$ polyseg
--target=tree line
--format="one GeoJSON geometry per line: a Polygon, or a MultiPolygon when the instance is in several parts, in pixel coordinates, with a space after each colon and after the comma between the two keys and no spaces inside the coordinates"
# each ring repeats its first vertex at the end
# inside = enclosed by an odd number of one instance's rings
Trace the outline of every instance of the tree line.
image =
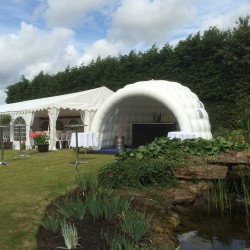
{"type": "Polygon", "coordinates": [[[7,87],[6,91],[7,95],[6,103],[12,103],[21,101],[82,91],[103,86],[107,87],[114,91],[118,90],[128,84],[140,81],[155,79],[174,81],[178,82],[188,87],[195,93],[204,104],[210,118],[212,129],[216,129],[220,127],[233,128],[240,128],[242,117],[250,105],[250,27],[250,16],[238,19],[235,28],[223,31],[215,27],[211,27],[202,34],[199,32],[194,35],[189,35],[185,40],[181,40],[176,46],[172,46],[167,43],[160,49],[155,45],[145,52],[135,52],[133,49],[129,54],[116,57],[98,58],[87,65],[76,66],[72,68],[68,67],[62,72],[52,75],[41,72],[31,80],[26,79],[24,76],[16,83],[7,87]]]}

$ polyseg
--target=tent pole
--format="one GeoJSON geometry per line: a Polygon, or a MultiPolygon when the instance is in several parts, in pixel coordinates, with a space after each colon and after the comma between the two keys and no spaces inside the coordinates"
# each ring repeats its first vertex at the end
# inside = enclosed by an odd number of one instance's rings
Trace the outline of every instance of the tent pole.
{"type": "Polygon", "coordinates": [[[78,127],[75,127],[75,131],[76,141],[76,160],[78,160],[78,153],[79,155],[78,148],[78,127]]]}
{"type": "Polygon", "coordinates": [[[1,148],[1,152],[2,162],[1,160],[0,165],[4,166],[8,166],[8,162],[5,162],[4,159],[4,147],[3,132],[3,127],[7,127],[5,126],[0,126],[0,130],[1,136],[0,134],[1,148]]]}
{"type": "Polygon", "coordinates": [[[4,160],[4,148],[3,135],[3,128],[1,125],[1,155],[2,159],[1,157],[3,163],[4,160]]]}

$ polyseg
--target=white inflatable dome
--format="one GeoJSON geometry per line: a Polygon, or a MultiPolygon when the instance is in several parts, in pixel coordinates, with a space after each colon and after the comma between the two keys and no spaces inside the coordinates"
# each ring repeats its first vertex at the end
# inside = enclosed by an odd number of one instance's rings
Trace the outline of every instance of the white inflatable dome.
{"type": "Polygon", "coordinates": [[[207,112],[205,111],[203,103],[198,98],[190,89],[176,82],[171,82],[163,80],[152,80],[150,81],[144,81],[130,84],[119,90],[106,100],[98,110],[93,121],[91,131],[96,132],[98,136],[99,148],[112,147],[114,146],[114,141],[116,136],[124,136],[124,141],[125,145],[130,146],[132,145],[132,123],[153,123],[153,114],[156,113],[161,114],[161,123],[176,123],[176,131],[181,131],[189,133],[196,133],[197,137],[201,137],[205,139],[212,139],[211,129],[207,112]]]}

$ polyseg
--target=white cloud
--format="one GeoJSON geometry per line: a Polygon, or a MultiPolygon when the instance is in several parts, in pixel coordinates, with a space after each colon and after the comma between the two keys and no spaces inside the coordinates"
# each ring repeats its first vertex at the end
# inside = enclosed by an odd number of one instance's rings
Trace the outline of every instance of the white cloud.
{"type": "Polygon", "coordinates": [[[138,44],[144,44],[151,47],[155,43],[161,43],[165,41],[168,34],[178,26],[191,21],[195,18],[196,12],[196,8],[192,5],[192,1],[188,0],[183,1],[181,0],[156,0],[152,1],[148,0],[125,0],[113,16],[113,23],[108,35],[108,39],[123,42],[129,46],[135,46],[138,44]]]}
{"type": "Polygon", "coordinates": [[[80,61],[82,61],[85,65],[89,63],[93,60],[100,56],[102,58],[104,58],[108,56],[118,56],[121,46],[121,44],[117,43],[109,43],[107,40],[103,39],[102,40],[96,41],[93,45],[88,48],[82,57],[80,61]]]}
{"type": "Polygon", "coordinates": [[[19,31],[14,34],[8,34],[0,37],[0,64],[2,65],[0,68],[0,78],[2,84],[13,80],[17,80],[23,74],[28,77],[31,78],[42,70],[48,72],[56,72],[59,70],[64,70],[67,65],[74,66],[78,60],[77,53],[73,47],[69,45],[70,39],[74,36],[74,31],[64,28],[56,28],[49,31],[43,31],[32,25],[27,24],[23,22],[19,31]]]}
{"type": "Polygon", "coordinates": [[[56,73],[59,71],[64,71],[67,66],[74,66],[78,64],[80,58],[77,52],[73,46],[69,44],[62,52],[55,55],[49,60],[37,61],[32,64],[29,64],[24,68],[23,73],[27,79],[31,79],[35,76],[39,74],[42,70],[47,73],[56,73]]]}
{"type": "Polygon", "coordinates": [[[238,21],[239,17],[246,17],[250,12],[250,3],[242,3],[242,4],[236,7],[237,8],[232,8],[225,13],[224,14],[220,13],[216,13],[212,14],[206,18],[207,19],[202,20],[201,25],[199,29],[201,31],[203,31],[211,27],[215,26],[221,29],[225,30],[236,26],[236,21],[238,21]]]}
{"type": "Polygon", "coordinates": [[[47,3],[48,7],[45,14],[45,17],[50,26],[60,26],[71,27],[75,25],[80,20],[84,22],[85,21],[86,23],[86,14],[90,11],[94,10],[97,11],[101,11],[104,6],[114,1],[112,0],[74,0],[76,1],[68,0],[48,0],[47,3]]]}

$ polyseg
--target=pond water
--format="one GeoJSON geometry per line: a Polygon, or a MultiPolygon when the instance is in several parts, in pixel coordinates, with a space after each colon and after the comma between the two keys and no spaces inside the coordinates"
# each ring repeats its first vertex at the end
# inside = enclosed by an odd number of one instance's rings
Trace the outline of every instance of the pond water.
{"type": "Polygon", "coordinates": [[[237,214],[222,218],[216,216],[212,217],[200,212],[196,210],[191,213],[189,215],[181,216],[181,223],[179,227],[179,232],[181,232],[179,235],[180,246],[179,250],[241,250],[245,248],[250,249],[250,233],[248,230],[246,221],[245,217],[241,214],[237,214]]]}

